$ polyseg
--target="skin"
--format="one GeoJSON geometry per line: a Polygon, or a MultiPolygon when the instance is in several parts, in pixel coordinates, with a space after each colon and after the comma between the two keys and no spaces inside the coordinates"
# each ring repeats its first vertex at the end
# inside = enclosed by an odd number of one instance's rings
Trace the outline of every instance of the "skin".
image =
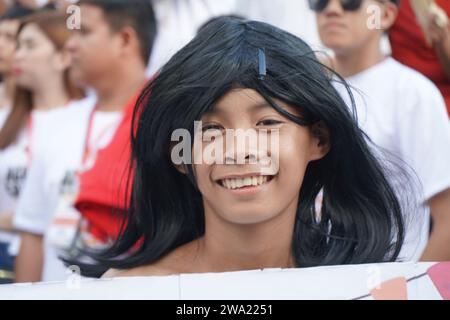
{"type": "MultiPolygon", "coordinates": [[[[32,92],[34,99],[33,109],[38,110],[48,110],[60,107],[66,104],[69,100],[69,95],[65,88],[63,75],[65,71],[70,65],[70,55],[64,50],[58,51],[52,41],[34,24],[28,24],[22,30],[18,36],[18,46],[14,55],[12,72],[14,73],[17,85],[24,87],[32,92]]],[[[35,282],[40,280],[43,265],[42,236],[20,231],[21,239],[21,246],[15,262],[15,266],[16,282],[35,282]]],[[[9,223],[11,227],[12,214],[10,214],[9,223]]]]}
{"type": "MultiPolygon", "coordinates": [[[[248,160],[253,154],[261,159],[275,151],[279,164],[279,170],[271,173],[272,179],[262,186],[232,190],[226,188],[219,183],[223,178],[250,175],[259,175],[261,171],[261,164],[227,164],[205,163],[193,165],[199,189],[203,197],[205,213],[205,232],[204,236],[175,250],[153,264],[119,272],[114,270],[108,272],[104,277],[121,276],[163,275],[185,273],[220,272],[278,267],[287,268],[295,266],[291,250],[295,217],[299,199],[299,192],[308,163],[319,159],[326,155],[330,148],[329,143],[328,130],[323,126],[318,124],[311,127],[302,127],[282,116],[266,103],[256,91],[249,89],[236,89],[231,91],[218,101],[212,112],[205,114],[202,119],[204,127],[218,130],[231,129],[278,129],[280,145],[277,152],[274,147],[258,147],[258,151],[247,148],[225,148],[224,157],[236,159],[243,152],[248,160]]],[[[289,112],[298,116],[298,111],[293,107],[278,101],[279,105],[289,112]]],[[[185,173],[182,167],[177,167],[181,172],[185,173]]]]}
{"type": "MultiPolygon", "coordinates": [[[[345,77],[355,75],[379,63],[385,58],[380,48],[380,43],[383,33],[393,25],[397,15],[397,7],[392,3],[387,1],[381,4],[376,1],[368,0],[363,3],[360,10],[352,12],[344,11],[338,0],[331,0],[326,8],[321,12],[317,13],[317,23],[320,37],[325,46],[333,50],[336,55],[332,65],[336,71],[345,77]],[[369,5],[378,5],[380,9],[380,23],[381,29],[371,29],[367,28],[366,22],[370,15],[366,12],[369,5]]],[[[450,261],[450,190],[446,189],[426,201],[430,208],[434,224],[434,228],[421,259],[423,261],[450,261]]],[[[444,34],[448,32],[443,29],[439,32],[435,30],[432,37],[434,43],[441,42],[449,36],[444,34]]]]}
{"type": "Polygon", "coordinates": [[[379,1],[369,0],[364,1],[358,11],[344,11],[338,0],[331,0],[326,8],[322,11],[316,14],[318,31],[321,39],[325,46],[333,50],[335,54],[334,66],[337,72],[343,76],[348,77],[367,69],[383,60],[384,56],[380,49],[380,42],[383,34],[394,22],[397,15],[397,7],[388,1],[381,5],[379,1]],[[380,29],[372,28],[368,28],[368,22],[374,22],[373,11],[367,10],[376,6],[380,9],[379,22],[380,29]]]}
{"type": "Polygon", "coordinates": [[[28,89],[33,93],[34,99],[33,109],[49,109],[63,105],[69,101],[69,97],[64,84],[64,73],[69,67],[71,62],[70,55],[64,50],[58,51],[53,43],[40,29],[36,24],[28,24],[23,29],[18,36],[18,46],[14,56],[12,72],[15,76],[17,85],[28,89]]]}
{"type": "Polygon", "coordinates": [[[426,24],[427,32],[430,36],[431,44],[435,51],[443,68],[446,75],[449,80],[450,78],[450,23],[444,26],[440,26],[437,22],[437,17],[435,13],[430,13],[427,20],[426,24]]]}
{"type": "Polygon", "coordinates": [[[127,26],[116,32],[112,31],[101,9],[91,5],[81,5],[81,29],[74,31],[66,46],[71,53],[73,58],[74,76],[86,85],[95,89],[98,97],[97,104],[97,110],[104,111],[120,111],[130,98],[130,93],[138,91],[146,80],[145,71],[147,61],[143,61],[140,55],[140,47],[137,35],[133,28],[127,26]]]}

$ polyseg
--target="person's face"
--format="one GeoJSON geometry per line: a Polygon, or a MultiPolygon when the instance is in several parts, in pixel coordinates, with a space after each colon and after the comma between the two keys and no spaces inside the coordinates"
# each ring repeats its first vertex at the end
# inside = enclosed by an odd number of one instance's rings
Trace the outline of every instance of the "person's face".
{"type": "MultiPolygon", "coordinates": [[[[193,165],[198,187],[203,197],[205,214],[214,214],[219,220],[234,224],[245,225],[262,223],[278,217],[290,207],[297,208],[299,193],[308,162],[324,157],[328,150],[328,143],[311,133],[311,128],[298,125],[279,114],[256,91],[249,89],[235,89],[228,93],[218,101],[213,110],[203,115],[202,120],[203,136],[212,135],[215,139],[204,139],[201,148],[194,147],[193,152],[194,159],[207,150],[211,143],[225,140],[225,130],[254,130],[259,140],[266,129],[268,137],[276,134],[277,139],[268,138],[266,143],[250,143],[240,146],[235,137],[232,144],[224,143],[222,151],[222,162],[218,161],[193,165]],[[267,166],[268,160],[277,165],[267,166]],[[244,159],[244,163],[238,161],[244,159]]],[[[298,110],[277,100],[279,105],[290,113],[298,116],[298,110]]]]}
{"type": "Polygon", "coordinates": [[[5,75],[10,73],[12,67],[12,63],[14,54],[16,47],[16,36],[19,26],[19,20],[6,20],[0,22],[0,73],[5,75]]]}
{"type": "Polygon", "coordinates": [[[14,57],[12,70],[18,85],[30,89],[36,88],[43,82],[55,76],[60,76],[69,65],[70,61],[68,61],[66,54],[58,51],[53,43],[41,30],[36,24],[29,23],[25,26],[18,35],[17,48],[14,57]]]}
{"type": "Polygon", "coordinates": [[[89,5],[81,5],[81,29],[75,30],[67,43],[66,47],[72,54],[74,76],[89,85],[95,86],[98,79],[104,79],[106,74],[112,69],[120,59],[120,39],[111,29],[105,18],[101,9],[95,6],[89,5]]]}
{"type": "Polygon", "coordinates": [[[344,10],[339,0],[330,0],[327,6],[322,10],[316,13],[318,30],[321,40],[325,46],[337,52],[343,52],[366,45],[372,41],[377,41],[386,26],[385,17],[383,13],[383,1],[367,0],[363,0],[359,9],[352,11],[348,11],[344,10]]]}

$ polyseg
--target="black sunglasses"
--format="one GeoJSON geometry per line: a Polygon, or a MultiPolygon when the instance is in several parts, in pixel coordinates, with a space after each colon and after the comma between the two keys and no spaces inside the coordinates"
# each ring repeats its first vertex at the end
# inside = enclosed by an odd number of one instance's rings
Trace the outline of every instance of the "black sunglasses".
{"type": "MultiPolygon", "coordinates": [[[[345,11],[356,11],[360,8],[362,3],[365,0],[340,0],[340,3],[342,7],[345,11]]],[[[325,9],[328,5],[330,0],[308,0],[310,9],[314,11],[319,12],[325,9]]]]}

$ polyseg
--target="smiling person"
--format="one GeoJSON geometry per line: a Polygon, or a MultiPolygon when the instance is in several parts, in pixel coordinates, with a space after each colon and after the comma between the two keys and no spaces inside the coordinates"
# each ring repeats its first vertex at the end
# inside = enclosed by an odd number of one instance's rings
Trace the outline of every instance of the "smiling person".
{"type": "Polygon", "coordinates": [[[323,265],[395,261],[402,245],[403,223],[399,202],[347,107],[331,84],[329,71],[316,58],[310,47],[297,37],[268,24],[223,16],[207,24],[191,42],[177,53],[163,68],[158,77],[146,88],[135,110],[131,166],[134,171],[129,213],[122,233],[110,248],[94,255],[97,265],[77,262],[85,276],[99,276],[109,269],[105,276],[165,275],[182,273],[217,272],[278,267],[285,268],[323,265]],[[200,153],[207,155],[213,142],[221,141],[229,130],[254,132],[257,137],[276,133],[280,137],[273,142],[235,148],[227,143],[213,157],[214,161],[197,161],[200,153]],[[186,156],[187,151],[173,152],[180,142],[175,137],[179,130],[188,131],[195,140],[201,134],[203,143],[191,145],[192,157],[186,156]],[[315,200],[322,187],[324,202],[320,215],[316,215],[315,200]],[[195,121],[201,121],[201,129],[195,130],[195,121]],[[185,160],[181,163],[172,153],[178,154],[185,160]],[[268,160],[276,164],[267,168],[268,160]]]}
{"type": "MultiPolygon", "coordinates": [[[[380,42],[383,35],[393,24],[396,18],[398,9],[398,0],[309,0],[310,6],[316,12],[319,34],[324,45],[333,50],[335,54],[334,69],[344,77],[354,90],[359,124],[373,142],[400,159],[415,171],[422,185],[423,194],[414,200],[424,207],[424,218],[408,229],[402,259],[409,260],[450,261],[450,174],[448,167],[450,160],[450,129],[443,97],[434,84],[422,75],[390,57],[385,57],[380,48],[380,42]],[[433,229],[428,240],[430,210],[433,221],[433,229]],[[370,22],[378,19],[378,24],[372,27],[370,22]]],[[[349,105],[352,99],[348,94],[346,88],[336,82],[336,87],[349,105]]]]}

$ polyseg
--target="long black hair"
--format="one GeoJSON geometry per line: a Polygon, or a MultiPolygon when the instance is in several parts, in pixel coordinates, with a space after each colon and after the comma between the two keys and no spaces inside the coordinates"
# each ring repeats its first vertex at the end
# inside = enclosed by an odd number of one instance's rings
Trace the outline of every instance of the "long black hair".
{"type": "Polygon", "coordinates": [[[333,87],[332,79],[341,79],[351,96],[350,89],[340,77],[318,61],[315,54],[307,44],[296,36],[265,23],[223,16],[207,24],[192,41],[183,48],[163,67],[158,76],[148,84],[136,106],[132,136],[132,158],[133,178],[129,211],[126,224],[116,242],[108,249],[95,255],[96,267],[81,269],[88,275],[97,276],[109,268],[127,269],[153,263],[178,247],[202,236],[205,229],[202,196],[197,188],[191,165],[187,165],[188,175],[181,174],[172,163],[170,157],[171,135],[174,130],[184,128],[194,134],[194,122],[214,106],[215,102],[233,88],[248,88],[256,90],[278,112],[299,125],[310,126],[321,120],[330,131],[331,149],[325,157],[308,165],[301,188],[296,218],[292,249],[297,267],[395,261],[400,251],[404,236],[404,225],[400,203],[385,175],[382,167],[368,145],[364,133],[359,129],[354,115],[333,87]],[[275,98],[296,107],[301,115],[301,119],[289,113],[276,104],[275,98]],[[315,199],[322,189],[324,198],[319,220],[316,216],[315,199]],[[265,55],[266,71],[262,76],[260,65],[261,51],[265,55]]]}

